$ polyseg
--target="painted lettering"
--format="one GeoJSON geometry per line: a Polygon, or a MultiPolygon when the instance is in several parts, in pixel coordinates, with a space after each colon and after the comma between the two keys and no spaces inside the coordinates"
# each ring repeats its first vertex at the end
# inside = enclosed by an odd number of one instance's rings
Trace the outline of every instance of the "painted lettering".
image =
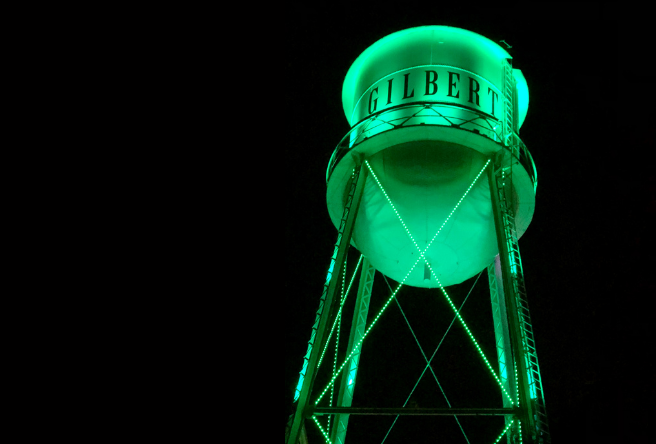
{"type": "Polygon", "coordinates": [[[497,101],[498,97],[498,96],[495,91],[493,91],[489,86],[488,89],[488,97],[491,91],[492,93],[492,109],[491,114],[494,115],[495,107],[495,101],[497,101]]]}
{"type": "Polygon", "coordinates": [[[389,80],[388,81],[388,100],[386,104],[387,105],[391,104],[392,100],[392,83],[394,79],[393,78],[389,80]]]}
{"type": "Polygon", "coordinates": [[[438,88],[437,86],[438,72],[430,70],[432,71],[425,71],[426,75],[426,87],[425,94],[426,96],[431,95],[436,95],[438,88]],[[430,92],[431,90],[432,88],[432,92],[430,92]]]}
{"type": "Polygon", "coordinates": [[[409,79],[410,73],[408,73],[404,75],[405,79],[404,84],[404,95],[403,99],[406,99],[414,97],[414,88],[410,94],[409,96],[408,93],[408,89],[409,79]]]}
{"type": "Polygon", "coordinates": [[[369,114],[371,114],[375,112],[377,107],[377,102],[378,98],[374,99],[373,104],[373,110],[372,107],[372,100],[373,94],[375,91],[377,95],[378,93],[378,87],[375,87],[370,94],[369,103],[369,114]]]}
{"type": "Polygon", "coordinates": [[[479,99],[479,95],[478,93],[480,89],[480,86],[478,82],[474,79],[470,77],[469,78],[469,103],[474,103],[478,106],[480,106],[479,99]],[[475,103],[473,100],[474,96],[475,98],[475,103]]]}
{"type": "Polygon", "coordinates": [[[458,90],[454,96],[453,93],[453,88],[457,86],[455,81],[453,79],[454,76],[457,77],[458,82],[460,79],[460,75],[457,73],[449,72],[449,83],[448,96],[451,97],[459,98],[459,92],[458,90]]]}

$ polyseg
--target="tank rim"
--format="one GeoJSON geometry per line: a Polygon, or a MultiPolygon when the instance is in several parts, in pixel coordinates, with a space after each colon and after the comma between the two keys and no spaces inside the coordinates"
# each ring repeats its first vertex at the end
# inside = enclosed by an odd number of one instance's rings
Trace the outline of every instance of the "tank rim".
{"type": "Polygon", "coordinates": [[[349,113],[346,109],[352,109],[353,105],[351,97],[354,89],[359,72],[366,64],[368,59],[377,53],[386,51],[386,46],[392,41],[404,37],[408,37],[412,34],[418,36],[428,32],[438,31],[459,34],[474,39],[494,52],[498,58],[512,59],[512,56],[502,47],[490,39],[473,31],[461,28],[443,25],[427,25],[400,30],[381,38],[366,48],[354,61],[349,68],[342,84],[342,103],[347,120],[349,119],[349,113]]]}
{"type": "Polygon", "coordinates": [[[526,155],[517,157],[510,152],[509,148],[484,136],[465,129],[436,125],[426,125],[405,126],[379,133],[362,141],[341,155],[339,159],[334,159],[337,149],[330,161],[335,163],[327,180],[326,198],[329,216],[335,227],[339,226],[344,206],[344,190],[353,171],[356,166],[356,158],[367,158],[384,150],[409,141],[420,141],[449,142],[460,146],[464,149],[472,149],[492,159],[497,155],[505,150],[503,157],[503,167],[513,167],[513,185],[518,198],[518,205],[515,211],[517,230],[519,238],[526,231],[533,217],[535,206],[535,190],[536,182],[533,181],[529,172],[534,166],[528,150],[524,147],[526,155]]]}

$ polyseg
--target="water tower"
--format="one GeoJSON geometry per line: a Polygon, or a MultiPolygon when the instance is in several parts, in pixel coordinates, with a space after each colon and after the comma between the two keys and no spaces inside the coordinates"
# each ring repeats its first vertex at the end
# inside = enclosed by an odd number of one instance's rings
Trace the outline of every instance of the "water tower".
{"type": "Polygon", "coordinates": [[[550,443],[541,378],[526,296],[518,241],[533,218],[537,177],[532,157],[518,135],[528,110],[528,86],[521,71],[513,68],[511,55],[499,45],[476,33],[447,26],[424,26],[394,33],[373,44],[354,61],[344,81],[341,101],[351,129],[332,154],[326,175],[328,211],[338,235],[296,390],[294,410],[286,429],[286,444],[308,441],[304,427],[317,427],[327,443],[342,443],[346,441],[349,419],[356,415],[429,416],[465,417],[502,416],[504,426],[490,438],[490,442],[550,443]],[[495,380],[503,407],[431,408],[405,405],[395,408],[374,406],[352,407],[361,353],[373,328],[385,328],[385,313],[403,286],[433,289],[444,301],[455,321],[470,337],[470,346],[475,349],[495,380]],[[487,269],[496,353],[486,353],[449,295],[449,288],[469,279],[487,269]],[[352,279],[346,275],[345,259],[351,246],[361,254],[356,269],[360,278],[349,332],[342,358],[325,365],[326,346],[340,334],[335,332],[352,279]],[[378,313],[368,313],[376,271],[396,282],[378,313]],[[330,370],[328,385],[315,387],[321,363],[330,370]]]}

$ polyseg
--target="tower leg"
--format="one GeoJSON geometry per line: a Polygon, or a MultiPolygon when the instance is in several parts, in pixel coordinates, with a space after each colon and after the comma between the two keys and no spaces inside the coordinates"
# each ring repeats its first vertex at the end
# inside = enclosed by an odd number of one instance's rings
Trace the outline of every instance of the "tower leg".
{"type": "Polygon", "coordinates": [[[333,255],[312,332],[300,377],[296,395],[295,413],[286,444],[297,444],[305,418],[316,374],[316,369],[324,344],[331,314],[335,312],[334,306],[338,299],[335,295],[339,285],[344,262],[350,243],[353,228],[359,207],[367,175],[367,169],[359,158],[356,171],[355,171],[341,221],[337,241],[335,245],[333,255]]]}
{"type": "MultiPolygon", "coordinates": [[[[516,385],[514,367],[508,323],[501,268],[500,256],[497,255],[493,263],[488,266],[488,275],[494,326],[495,338],[499,367],[499,377],[507,393],[516,393],[516,385]]],[[[512,404],[506,396],[502,396],[503,404],[504,408],[512,408],[512,404]]],[[[506,417],[506,425],[508,426],[515,419],[510,415],[506,417]]],[[[508,437],[508,443],[510,444],[510,437],[508,437]]]]}
{"type": "MultiPolygon", "coordinates": [[[[346,356],[349,356],[365,334],[367,317],[368,316],[371,294],[374,281],[375,269],[364,257],[352,325],[350,333],[346,356]]],[[[361,349],[353,355],[348,366],[348,371],[344,371],[342,375],[339,394],[336,407],[351,407],[356,383],[357,373],[359,365],[361,349]]],[[[343,444],[345,440],[350,415],[346,414],[336,414],[334,422],[334,426],[331,435],[331,442],[337,444],[343,444]]]]}
{"type": "Polygon", "coordinates": [[[515,255],[516,241],[514,232],[515,228],[514,219],[511,213],[510,203],[505,199],[512,189],[510,172],[505,180],[498,180],[502,177],[506,177],[502,160],[504,155],[509,155],[503,150],[495,162],[491,163],[488,174],[499,254],[510,339],[514,362],[517,367],[517,388],[520,413],[518,418],[521,422],[522,436],[530,443],[535,443],[536,423],[533,404],[530,395],[529,378],[524,340],[518,311],[516,278],[521,269],[514,259],[515,255]]]}

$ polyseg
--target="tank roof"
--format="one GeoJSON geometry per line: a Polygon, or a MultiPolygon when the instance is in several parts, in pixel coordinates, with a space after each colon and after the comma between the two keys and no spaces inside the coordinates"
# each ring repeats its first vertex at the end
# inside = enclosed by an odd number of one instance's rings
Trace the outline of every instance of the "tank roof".
{"type": "MultiPolygon", "coordinates": [[[[374,78],[379,75],[389,74],[389,64],[384,61],[389,60],[393,64],[405,63],[406,67],[431,64],[433,52],[432,45],[447,40],[454,45],[463,49],[479,51],[489,57],[497,59],[511,59],[510,54],[495,42],[477,33],[459,28],[447,26],[432,25],[412,28],[399,31],[382,38],[367,48],[353,63],[346,74],[342,90],[342,98],[343,106],[347,119],[351,122],[351,113],[353,109],[357,91],[360,87],[363,75],[374,78]],[[384,57],[389,53],[393,53],[392,57],[384,57]],[[398,58],[401,53],[402,59],[398,58]]],[[[456,53],[452,51],[451,56],[456,53]]]]}

